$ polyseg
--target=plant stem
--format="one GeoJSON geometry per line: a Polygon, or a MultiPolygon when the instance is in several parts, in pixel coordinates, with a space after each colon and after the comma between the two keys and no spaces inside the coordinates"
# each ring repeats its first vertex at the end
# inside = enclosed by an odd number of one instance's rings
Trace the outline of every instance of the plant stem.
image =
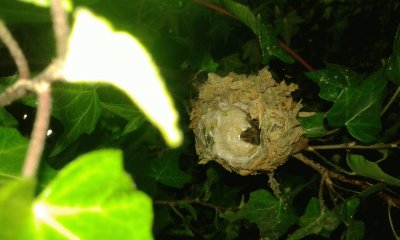
{"type": "Polygon", "coordinates": [[[387,149],[400,148],[399,143],[400,145],[400,140],[390,143],[378,143],[370,145],[358,145],[354,142],[341,144],[325,145],[317,146],[309,146],[304,150],[310,151],[319,150],[323,150],[342,149],[387,149]]]}
{"type": "Polygon", "coordinates": [[[36,91],[38,98],[38,103],[37,112],[34,123],[31,140],[30,141],[23,168],[23,177],[30,178],[34,177],[39,166],[40,161],[41,157],[44,147],[48,128],[50,119],[51,105],[51,92],[50,83],[46,81],[42,81],[37,83],[36,91]]]}
{"type": "Polygon", "coordinates": [[[23,80],[29,79],[30,73],[29,66],[25,57],[17,41],[15,40],[6,26],[3,21],[0,20],[0,38],[8,49],[11,55],[14,60],[18,70],[19,75],[19,79],[25,79],[23,80]]]}
{"type": "Polygon", "coordinates": [[[64,59],[66,55],[67,51],[68,41],[69,30],[68,23],[68,17],[62,5],[62,1],[60,0],[52,0],[51,3],[51,12],[53,24],[53,29],[55,37],[57,50],[57,58],[60,59],[64,59]]]}
{"type": "Polygon", "coordinates": [[[400,91],[400,85],[396,90],[395,92],[390,99],[383,109],[381,113],[381,116],[387,111],[398,95],[399,95],[400,91]]]}
{"type": "MultiPolygon", "coordinates": [[[[363,189],[370,187],[370,184],[361,180],[349,179],[342,175],[338,173],[331,171],[323,166],[313,161],[302,154],[300,153],[296,153],[298,154],[293,155],[294,157],[315,170],[323,177],[327,177],[330,182],[330,178],[332,178],[340,181],[346,183],[356,186],[357,186],[363,189]]],[[[398,199],[388,195],[382,191],[377,193],[379,197],[380,197],[388,204],[397,208],[400,208],[400,199],[398,199]]]]}

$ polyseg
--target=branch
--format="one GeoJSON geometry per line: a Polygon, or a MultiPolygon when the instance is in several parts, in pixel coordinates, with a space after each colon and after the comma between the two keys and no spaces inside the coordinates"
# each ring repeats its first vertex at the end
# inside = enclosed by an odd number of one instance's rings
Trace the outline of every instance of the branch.
{"type": "MultiPolygon", "coordinates": [[[[349,179],[342,175],[338,173],[331,171],[323,166],[313,161],[302,154],[298,153],[292,156],[309,166],[315,170],[322,176],[327,176],[329,180],[331,178],[332,178],[348,184],[350,184],[359,187],[363,189],[367,189],[371,185],[363,181],[353,179],[349,179]]],[[[385,193],[381,191],[376,194],[380,197],[388,204],[397,208],[400,208],[400,199],[395,198],[386,194],[387,193],[385,193]]]]}
{"type": "Polygon", "coordinates": [[[37,83],[36,91],[38,98],[38,106],[36,115],[32,134],[28,149],[24,163],[23,170],[23,176],[29,178],[34,177],[38,168],[40,161],[41,156],[44,148],[49,123],[50,119],[51,105],[51,93],[50,82],[42,81],[37,83]]]}
{"type": "Polygon", "coordinates": [[[68,22],[68,18],[67,14],[62,5],[62,1],[60,0],[52,0],[51,5],[51,13],[53,25],[53,29],[55,36],[57,51],[57,58],[62,59],[64,59],[66,55],[67,51],[68,39],[69,31],[68,22]]]}
{"type": "Polygon", "coordinates": [[[378,143],[370,145],[357,145],[356,142],[353,142],[341,144],[326,145],[316,146],[309,146],[304,150],[310,151],[319,150],[323,150],[342,149],[387,149],[400,148],[400,139],[396,141],[391,143],[378,143]]]}
{"type": "Polygon", "coordinates": [[[28,64],[26,59],[23,53],[16,40],[15,40],[6,26],[3,21],[0,20],[0,38],[8,49],[10,53],[10,54],[14,60],[18,70],[20,80],[21,79],[29,79],[30,72],[28,64]]]}

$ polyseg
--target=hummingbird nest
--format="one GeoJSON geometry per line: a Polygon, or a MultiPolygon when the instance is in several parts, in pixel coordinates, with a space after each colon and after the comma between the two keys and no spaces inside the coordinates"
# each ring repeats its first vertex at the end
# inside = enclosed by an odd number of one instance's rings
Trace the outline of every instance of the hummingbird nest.
{"type": "Polygon", "coordinates": [[[200,158],[200,163],[204,164],[212,160],[216,161],[226,169],[242,175],[256,174],[260,172],[272,172],[279,166],[286,162],[289,156],[304,148],[306,144],[302,129],[296,117],[302,105],[293,101],[290,93],[297,89],[297,85],[293,84],[287,85],[284,81],[277,83],[272,77],[270,72],[264,68],[256,75],[239,75],[231,72],[226,78],[210,73],[206,82],[200,86],[198,99],[193,104],[190,127],[194,130],[196,145],[196,151],[200,158]]]}

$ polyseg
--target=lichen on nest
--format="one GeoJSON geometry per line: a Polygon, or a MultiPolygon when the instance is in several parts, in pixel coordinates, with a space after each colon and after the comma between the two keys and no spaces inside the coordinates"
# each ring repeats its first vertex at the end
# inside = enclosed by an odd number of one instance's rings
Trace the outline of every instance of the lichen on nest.
{"type": "Polygon", "coordinates": [[[290,94],[298,88],[294,83],[287,85],[284,81],[277,83],[272,77],[270,72],[265,68],[256,75],[242,75],[231,73],[224,78],[210,72],[206,82],[199,87],[199,96],[193,103],[191,115],[191,122],[190,126],[194,131],[196,143],[196,151],[199,156],[201,165],[214,160],[228,170],[243,175],[256,174],[260,172],[272,172],[287,160],[289,156],[303,148],[306,144],[301,127],[296,117],[301,107],[300,103],[295,102],[290,94]]]}

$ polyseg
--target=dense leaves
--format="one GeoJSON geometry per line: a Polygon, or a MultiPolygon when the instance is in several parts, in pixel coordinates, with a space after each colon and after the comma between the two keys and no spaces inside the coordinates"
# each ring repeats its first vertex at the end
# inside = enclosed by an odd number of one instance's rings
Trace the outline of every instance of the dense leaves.
{"type": "MultiPolygon", "coordinates": [[[[71,238],[92,239],[238,239],[344,239],[352,240],[393,238],[393,233],[388,223],[387,202],[382,196],[398,196],[400,184],[398,169],[398,147],[383,150],[340,148],[346,146],[396,142],[399,136],[399,103],[396,91],[400,77],[400,4],[396,1],[323,1],[169,0],[67,1],[72,32],[69,56],[63,73],[67,80],[80,83],[57,83],[52,86],[53,107],[50,129],[54,132],[48,137],[37,180],[20,178],[38,99],[33,94],[0,110],[0,239],[60,239],[71,238]],[[302,113],[298,118],[311,147],[325,145],[323,149],[303,153],[314,161],[348,178],[367,183],[367,189],[331,178],[332,183],[322,184],[319,174],[291,158],[274,173],[275,178],[267,182],[266,175],[240,177],[212,164],[198,165],[193,136],[188,128],[191,99],[196,97],[196,89],[207,77],[208,71],[224,75],[230,72],[247,73],[255,72],[267,65],[277,81],[296,84],[300,87],[293,95],[303,106],[302,113]],[[183,145],[177,149],[168,149],[158,129],[150,124],[163,120],[176,123],[169,117],[179,115],[180,128],[184,136],[183,145]],[[305,70],[297,57],[287,52],[288,46],[317,71],[305,70]],[[142,72],[150,63],[158,77],[156,81],[142,72]],[[166,110],[153,120],[150,115],[161,109],[166,110]],[[102,148],[117,148],[121,150],[103,150],[87,153],[102,148]],[[98,84],[98,80],[115,85],[98,84]],[[142,50],[132,55],[137,46],[142,50]],[[93,32],[100,25],[100,34],[93,32]]],[[[50,0],[0,1],[0,16],[16,38],[27,57],[34,77],[54,58],[54,41],[49,10],[50,0]]],[[[6,47],[0,42],[0,92],[18,79],[14,63],[6,47]]],[[[394,228],[399,222],[392,209],[394,228]]]]}

